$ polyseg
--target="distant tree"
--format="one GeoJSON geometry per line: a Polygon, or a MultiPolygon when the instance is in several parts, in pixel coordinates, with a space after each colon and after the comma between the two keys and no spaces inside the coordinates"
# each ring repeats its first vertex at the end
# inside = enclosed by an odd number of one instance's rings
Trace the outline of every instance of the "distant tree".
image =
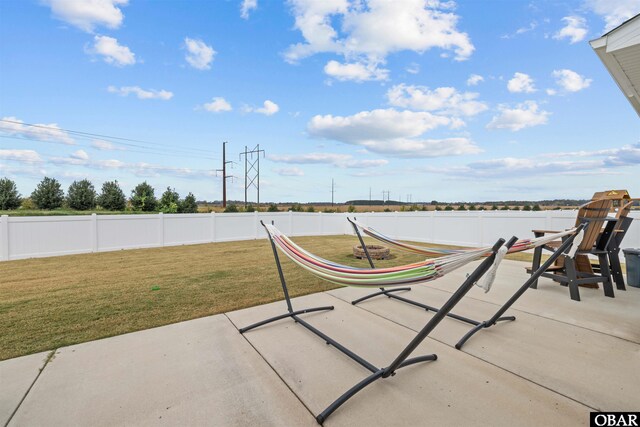
{"type": "Polygon", "coordinates": [[[349,213],[353,213],[356,212],[356,207],[352,204],[348,206],[348,211],[349,213]]]}
{"type": "Polygon", "coordinates": [[[432,200],[431,203],[431,205],[438,205],[438,201],[436,200],[432,200]]]}
{"type": "Polygon", "coordinates": [[[464,204],[462,204],[458,206],[457,210],[460,211],[465,211],[466,209],[464,204]]]}
{"type": "Polygon", "coordinates": [[[501,208],[500,209],[500,210],[505,211],[509,210],[509,206],[505,205],[501,208]]]}
{"type": "Polygon", "coordinates": [[[293,212],[302,212],[303,210],[302,205],[299,203],[293,203],[289,210],[293,212]]]}
{"type": "Polygon", "coordinates": [[[532,210],[535,211],[540,211],[542,210],[539,204],[537,204],[533,206],[532,210]]]}
{"type": "Polygon", "coordinates": [[[155,196],[153,187],[146,182],[138,184],[132,191],[130,202],[133,210],[138,211],[151,212],[156,210],[158,202],[155,196]]]}
{"type": "Polygon", "coordinates": [[[306,208],[306,212],[313,213],[311,212],[315,212],[315,209],[313,205],[308,205],[307,210],[306,208]]]}
{"type": "Polygon", "coordinates": [[[497,210],[499,209],[497,205],[494,204],[491,209],[492,210],[497,210]]]}
{"type": "Polygon", "coordinates": [[[485,206],[482,205],[478,207],[478,210],[482,211],[486,210],[485,206]]]}
{"type": "Polygon", "coordinates": [[[70,186],[67,193],[67,204],[71,209],[80,210],[87,210],[94,209],[96,205],[96,192],[92,183],[89,180],[85,179],[80,181],[74,181],[70,186]]]}
{"type": "Polygon", "coordinates": [[[179,210],[181,202],[178,193],[173,189],[167,186],[167,188],[160,198],[159,205],[158,207],[161,212],[166,213],[177,213],[179,210]]]}
{"type": "Polygon", "coordinates": [[[419,209],[418,205],[416,204],[412,204],[409,209],[411,211],[418,211],[419,209]]]}
{"type": "Polygon", "coordinates": [[[519,211],[521,210],[519,206],[514,206],[512,209],[512,210],[519,211]]]}
{"type": "Polygon", "coordinates": [[[444,210],[439,206],[436,206],[435,209],[436,211],[440,211],[444,210]]]}
{"type": "Polygon", "coordinates": [[[475,206],[476,205],[470,205],[468,209],[469,211],[473,211],[477,210],[475,206]]]}
{"type": "Polygon", "coordinates": [[[183,201],[179,202],[179,212],[184,213],[198,213],[198,205],[195,197],[190,191],[183,201]]]}
{"type": "Polygon", "coordinates": [[[223,212],[226,213],[234,213],[239,212],[238,206],[234,204],[231,204],[227,205],[223,212]]]}
{"type": "Polygon", "coordinates": [[[36,209],[36,206],[32,199],[29,197],[25,197],[27,198],[23,198],[19,209],[30,210],[36,209]]]}
{"type": "Polygon", "coordinates": [[[530,205],[526,204],[526,206],[525,204],[522,210],[525,211],[531,211],[532,209],[530,205]]]}
{"type": "Polygon", "coordinates": [[[17,189],[15,182],[7,178],[2,178],[0,181],[0,210],[9,210],[16,209],[21,206],[22,199],[17,189]]]}
{"type": "Polygon", "coordinates": [[[255,212],[256,210],[256,209],[252,204],[248,204],[245,208],[245,212],[255,212]]]}
{"type": "Polygon", "coordinates": [[[268,208],[267,211],[270,212],[278,212],[280,211],[276,203],[270,203],[268,208]]]}
{"type": "Polygon", "coordinates": [[[451,205],[447,205],[444,209],[446,211],[453,211],[454,209],[451,205]]]}
{"type": "Polygon", "coordinates": [[[125,209],[126,205],[126,198],[124,193],[120,187],[117,180],[113,181],[108,181],[103,183],[101,193],[97,198],[97,204],[104,209],[112,211],[121,211],[125,209]]]}
{"type": "Polygon", "coordinates": [[[31,198],[38,209],[55,209],[62,206],[64,198],[64,193],[59,182],[53,178],[45,177],[37,186],[33,192],[31,198]]]}
{"type": "Polygon", "coordinates": [[[428,210],[426,205],[422,204],[424,205],[422,205],[420,210],[422,211],[426,211],[428,210]]]}

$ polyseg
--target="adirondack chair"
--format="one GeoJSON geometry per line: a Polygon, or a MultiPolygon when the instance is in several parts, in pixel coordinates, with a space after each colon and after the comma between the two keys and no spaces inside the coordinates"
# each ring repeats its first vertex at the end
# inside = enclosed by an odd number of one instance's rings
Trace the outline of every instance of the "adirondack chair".
{"type": "MultiPolygon", "coordinates": [[[[608,266],[614,281],[618,290],[626,290],[622,269],[620,262],[619,255],[621,244],[634,218],[629,217],[629,213],[634,202],[630,201],[619,208],[616,215],[617,220],[611,232],[612,234],[608,241],[608,245],[605,249],[607,253],[608,262],[608,266]]],[[[600,273],[601,269],[600,263],[592,263],[592,267],[595,272],[600,273]]],[[[599,240],[603,240],[607,237],[601,235],[599,240]]],[[[594,247],[594,254],[600,249],[594,247]]],[[[603,232],[606,233],[606,225],[603,232]]]]}
{"type": "MultiPolygon", "coordinates": [[[[598,283],[602,282],[605,295],[614,298],[614,294],[606,249],[613,234],[613,229],[616,223],[616,219],[606,219],[612,205],[612,200],[602,199],[589,202],[580,207],[576,221],[576,226],[586,222],[583,239],[574,257],[563,256],[557,264],[547,269],[541,276],[550,278],[564,285],[568,285],[571,299],[580,301],[578,286],[598,287],[598,283]],[[588,255],[594,252],[594,247],[598,249],[598,253],[593,254],[598,256],[600,268],[599,272],[594,271],[588,255]],[[606,231],[602,231],[604,225],[606,231]]],[[[541,261],[543,249],[554,251],[561,244],[560,240],[535,249],[532,267],[526,270],[531,274],[539,268],[541,261]]],[[[537,238],[558,231],[540,230],[532,230],[537,238]]],[[[537,288],[537,280],[531,284],[531,288],[537,288]]]]}

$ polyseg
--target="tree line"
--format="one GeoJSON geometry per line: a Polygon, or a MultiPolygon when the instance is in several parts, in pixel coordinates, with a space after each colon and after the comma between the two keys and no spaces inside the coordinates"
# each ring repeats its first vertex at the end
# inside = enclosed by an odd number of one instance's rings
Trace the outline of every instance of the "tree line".
{"type": "Polygon", "coordinates": [[[104,182],[99,195],[96,191],[94,185],[87,179],[72,182],[65,194],[60,183],[54,178],[45,177],[37,186],[28,198],[23,198],[19,192],[14,181],[7,178],[0,179],[0,210],[13,210],[18,208],[51,210],[63,207],[80,211],[92,210],[98,206],[108,211],[122,211],[129,209],[134,211],[176,213],[196,213],[198,209],[195,196],[190,192],[183,200],[174,189],[168,187],[159,199],[156,198],[154,188],[145,181],[137,185],[131,192],[131,196],[127,199],[117,180],[104,182]]]}

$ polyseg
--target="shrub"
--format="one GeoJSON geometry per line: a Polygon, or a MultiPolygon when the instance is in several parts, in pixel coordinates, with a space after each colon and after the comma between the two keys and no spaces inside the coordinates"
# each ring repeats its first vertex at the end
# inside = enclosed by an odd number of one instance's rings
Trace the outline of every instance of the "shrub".
{"type": "Polygon", "coordinates": [[[256,211],[255,207],[251,204],[248,204],[245,208],[245,212],[251,213],[256,211]]]}
{"type": "Polygon", "coordinates": [[[468,209],[469,211],[473,211],[477,210],[475,206],[476,205],[470,205],[468,209]]]}
{"type": "Polygon", "coordinates": [[[532,210],[535,211],[540,211],[542,210],[540,206],[540,205],[537,204],[533,206],[532,210]]]}
{"type": "Polygon", "coordinates": [[[38,209],[55,209],[62,206],[64,198],[64,193],[59,182],[53,178],[45,177],[38,185],[31,195],[31,198],[38,209]]]}
{"type": "Polygon", "coordinates": [[[444,210],[447,211],[452,211],[455,209],[452,206],[448,205],[447,205],[444,210]]]}
{"type": "Polygon", "coordinates": [[[302,212],[303,210],[302,205],[299,203],[294,203],[289,210],[293,212],[302,212]]]}
{"type": "Polygon", "coordinates": [[[352,204],[348,206],[348,211],[349,213],[353,213],[356,212],[356,207],[352,204]]]}
{"type": "Polygon", "coordinates": [[[155,211],[158,203],[154,193],[154,189],[146,181],[139,184],[132,190],[132,194],[130,200],[131,205],[134,211],[142,211],[146,212],[155,211]]]}
{"type": "Polygon", "coordinates": [[[464,204],[462,204],[456,209],[459,211],[465,211],[466,209],[464,204]]]}
{"type": "Polygon", "coordinates": [[[0,181],[0,210],[9,210],[16,209],[21,206],[22,199],[17,189],[15,182],[7,178],[2,178],[0,181]]]}
{"type": "Polygon", "coordinates": [[[89,210],[95,208],[96,204],[96,192],[92,183],[89,180],[85,179],[80,181],[75,181],[69,186],[67,197],[67,204],[71,209],[80,210],[89,210]]]}
{"type": "Polygon", "coordinates": [[[30,197],[27,197],[23,199],[21,203],[20,209],[28,210],[32,210],[36,209],[35,203],[33,201],[30,197]]]}
{"type": "Polygon", "coordinates": [[[386,208],[385,207],[384,212],[392,212],[390,208],[386,208]]]}
{"type": "Polygon", "coordinates": [[[311,212],[315,212],[315,209],[313,205],[309,205],[306,210],[306,212],[313,213],[311,212]]]}
{"type": "Polygon", "coordinates": [[[527,204],[526,206],[525,204],[522,210],[525,211],[530,211],[532,210],[531,206],[527,204]]]}
{"type": "Polygon", "coordinates": [[[439,206],[436,206],[435,209],[436,211],[440,211],[444,210],[439,206]]]}
{"type": "Polygon", "coordinates": [[[159,202],[159,210],[164,213],[177,213],[179,210],[180,201],[179,194],[173,189],[167,187],[166,191],[163,193],[159,202]]]}
{"type": "Polygon", "coordinates": [[[126,207],[126,198],[124,193],[120,187],[117,180],[113,181],[108,181],[103,183],[101,193],[97,198],[97,204],[104,209],[112,211],[123,211],[126,207]]]}
{"type": "Polygon", "coordinates": [[[270,203],[267,211],[270,212],[279,212],[278,206],[274,203],[270,203]]]}
{"type": "Polygon", "coordinates": [[[509,210],[509,207],[506,205],[501,208],[500,209],[500,210],[505,211],[509,210]]]}
{"type": "Polygon", "coordinates": [[[198,207],[195,196],[190,192],[189,192],[185,198],[179,205],[179,212],[184,213],[197,213],[198,211],[198,207]]]}
{"type": "Polygon", "coordinates": [[[238,206],[234,204],[231,204],[227,205],[223,212],[226,213],[235,213],[239,212],[238,206]]]}
{"type": "Polygon", "coordinates": [[[491,209],[492,210],[497,210],[499,209],[497,205],[494,204],[491,209]]]}

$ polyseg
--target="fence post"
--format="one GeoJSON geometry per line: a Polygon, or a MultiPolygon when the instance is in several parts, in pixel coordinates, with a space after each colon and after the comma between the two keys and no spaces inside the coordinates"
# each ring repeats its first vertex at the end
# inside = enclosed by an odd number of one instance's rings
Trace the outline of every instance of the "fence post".
{"type": "Polygon", "coordinates": [[[95,253],[96,252],[98,251],[98,235],[97,218],[97,214],[92,212],[91,217],[91,251],[95,253]]]}
{"type": "Polygon", "coordinates": [[[0,218],[0,261],[7,261],[10,259],[9,252],[9,226],[8,219],[9,219],[8,215],[2,215],[0,218]]]}
{"type": "Polygon", "coordinates": [[[158,228],[159,226],[158,232],[159,246],[162,247],[164,246],[164,215],[161,211],[158,215],[158,228]]]}
{"type": "Polygon", "coordinates": [[[216,220],[215,213],[213,210],[210,214],[211,237],[211,242],[215,242],[216,240],[216,220]]]}
{"type": "Polygon", "coordinates": [[[258,211],[254,211],[254,221],[255,239],[257,240],[259,236],[259,224],[258,211]]]}

